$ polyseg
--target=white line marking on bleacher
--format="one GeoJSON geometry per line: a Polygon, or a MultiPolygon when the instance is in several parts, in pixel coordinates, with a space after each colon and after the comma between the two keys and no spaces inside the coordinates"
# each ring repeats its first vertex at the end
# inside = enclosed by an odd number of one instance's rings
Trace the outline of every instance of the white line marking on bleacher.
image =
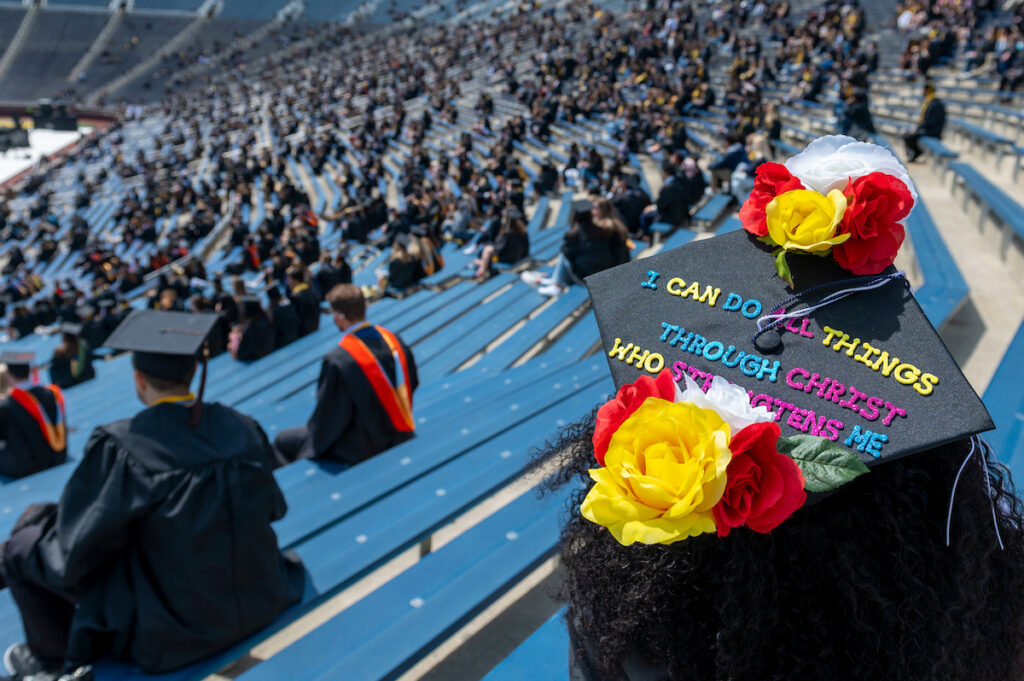
{"type": "Polygon", "coordinates": [[[421,598],[417,597],[412,599],[409,603],[411,607],[415,608],[419,608],[423,606],[426,602],[421,598]]]}
{"type": "Polygon", "coordinates": [[[409,464],[413,460],[409,457],[404,457],[400,460],[400,464],[404,466],[409,464]]]}
{"type": "Polygon", "coordinates": [[[356,542],[362,544],[367,542],[368,540],[367,536],[364,534],[359,534],[355,539],[356,542]]]}
{"type": "Polygon", "coordinates": [[[518,539],[518,534],[514,531],[510,531],[505,534],[507,540],[512,541],[516,541],[514,540],[518,539]]]}
{"type": "Polygon", "coordinates": [[[339,500],[341,498],[341,494],[337,492],[331,494],[330,498],[335,501],[339,500]]]}
{"type": "Polygon", "coordinates": [[[446,492],[445,488],[440,488],[435,491],[436,496],[445,496],[446,492]]]}
{"type": "Polygon", "coordinates": [[[510,457],[512,453],[510,450],[503,450],[499,455],[501,458],[506,459],[510,457]]]}

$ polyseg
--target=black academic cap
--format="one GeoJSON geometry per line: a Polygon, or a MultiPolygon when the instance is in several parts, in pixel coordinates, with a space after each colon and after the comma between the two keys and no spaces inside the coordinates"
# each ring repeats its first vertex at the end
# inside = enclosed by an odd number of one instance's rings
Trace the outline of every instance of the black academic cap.
{"type": "Polygon", "coordinates": [[[876,289],[857,292],[758,337],[757,320],[803,291],[809,304],[850,285],[838,283],[852,278],[830,258],[791,254],[788,259],[795,287],[791,289],[776,273],[770,249],[742,230],[674,249],[592,275],[586,281],[602,336],[604,351],[617,387],[669,368],[680,383],[685,372],[701,384],[716,374],[747,389],[753,407],[764,406],[774,413],[785,437],[806,433],[825,437],[858,454],[868,466],[933,447],[995,427],[985,407],[932,327],[903,279],[895,278],[876,289]]]}
{"type": "Polygon", "coordinates": [[[572,214],[576,214],[590,212],[593,208],[593,203],[587,199],[580,199],[572,201],[571,210],[572,214]]]}
{"type": "Polygon", "coordinates": [[[153,377],[170,381],[180,380],[189,377],[193,373],[199,351],[217,320],[217,314],[201,314],[147,310],[135,310],[114,331],[104,344],[113,349],[131,351],[133,355],[133,366],[139,371],[153,377]]]}
{"type": "Polygon", "coordinates": [[[27,374],[30,370],[32,362],[36,353],[28,352],[5,351],[0,354],[0,364],[6,365],[14,374],[27,374]]]}

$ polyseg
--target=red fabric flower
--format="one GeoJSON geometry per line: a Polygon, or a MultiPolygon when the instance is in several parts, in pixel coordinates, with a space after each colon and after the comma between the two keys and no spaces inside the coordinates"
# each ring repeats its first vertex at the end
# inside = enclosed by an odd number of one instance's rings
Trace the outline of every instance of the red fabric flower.
{"type": "Polygon", "coordinates": [[[757,236],[766,236],[768,232],[767,228],[765,211],[768,204],[777,196],[788,191],[804,189],[803,185],[799,179],[792,175],[783,164],[768,162],[758,166],[755,175],[753,190],[739,211],[738,216],[745,230],[757,236]]]}
{"type": "Polygon", "coordinates": [[[802,473],[793,460],[777,451],[777,442],[780,436],[780,427],[774,422],[751,424],[732,436],[729,447],[733,455],[727,469],[727,488],[713,510],[718,536],[728,536],[732,528],[744,525],[757,532],[764,533],[771,531],[805,503],[806,495],[802,473]]]}
{"type": "Polygon", "coordinates": [[[839,227],[839,234],[850,233],[852,237],[832,249],[837,264],[856,275],[870,275],[879,273],[892,264],[905,237],[905,229],[899,222],[908,216],[913,206],[913,198],[907,186],[898,178],[882,172],[874,172],[849,182],[845,191],[848,203],[843,219],[839,227]]]}
{"type": "Polygon", "coordinates": [[[676,386],[671,370],[665,369],[655,379],[645,375],[639,378],[634,383],[621,386],[614,399],[605,403],[597,412],[593,441],[595,457],[600,465],[604,466],[604,459],[611,437],[621,424],[639,408],[648,397],[655,397],[674,402],[676,386]]]}

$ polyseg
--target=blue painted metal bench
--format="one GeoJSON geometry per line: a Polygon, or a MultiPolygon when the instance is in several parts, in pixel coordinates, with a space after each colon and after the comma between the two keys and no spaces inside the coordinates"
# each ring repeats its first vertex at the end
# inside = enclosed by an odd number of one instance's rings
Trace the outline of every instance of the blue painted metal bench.
{"type": "Polygon", "coordinates": [[[482,358],[466,371],[475,371],[496,373],[510,366],[532,348],[543,341],[554,331],[557,326],[588,300],[588,295],[585,287],[572,287],[569,291],[556,298],[554,302],[530,320],[514,334],[499,345],[485,353],[482,358]]]}
{"type": "Polygon", "coordinates": [[[693,216],[694,222],[701,226],[709,227],[722,216],[732,203],[733,197],[728,194],[715,194],[710,197],[698,210],[693,216]]]}
{"type": "Polygon", "coordinates": [[[275,680],[299,667],[319,678],[344,678],[356,681],[368,681],[397,677],[556,552],[558,544],[559,518],[565,498],[561,494],[541,497],[528,493],[436,552],[266,662],[239,677],[241,681],[275,680]],[[345,640],[345,646],[337,646],[337,640],[345,640]]]}
{"type": "Polygon", "coordinates": [[[742,224],[738,217],[733,216],[723,221],[716,233],[718,235],[724,234],[741,229],[742,229],[742,224]]]}
{"type": "Polygon", "coordinates": [[[986,221],[992,216],[1004,224],[1001,252],[1005,257],[1011,241],[1015,239],[1019,241],[1024,240],[1024,208],[988,180],[971,165],[961,162],[953,162],[948,165],[954,176],[953,188],[960,187],[964,193],[964,210],[971,196],[976,197],[980,210],[978,228],[982,229],[986,221]]]}
{"type": "Polygon", "coordinates": [[[569,649],[570,643],[565,616],[565,607],[550,618],[491,671],[482,681],[566,681],[569,677],[569,649]]]}
{"type": "Polygon", "coordinates": [[[959,154],[946,146],[938,138],[930,137],[922,137],[919,142],[929,153],[933,162],[933,168],[937,171],[948,163],[948,161],[959,159],[959,154]]]}
{"type": "Polygon", "coordinates": [[[969,121],[954,118],[949,120],[952,126],[962,138],[979,146],[985,151],[995,154],[997,166],[1005,154],[1010,151],[1012,141],[969,121]]]}
{"type": "Polygon", "coordinates": [[[512,288],[468,313],[437,333],[415,351],[427,357],[418,363],[420,379],[425,383],[436,380],[458,368],[545,302],[545,298],[523,283],[518,281],[512,288]]]}
{"type": "Polygon", "coordinates": [[[1021,379],[1022,358],[1024,358],[1024,323],[1018,329],[984,394],[983,399],[996,425],[996,430],[984,435],[1002,461],[1010,467],[1015,481],[1024,480],[1024,384],[1021,379]]]}
{"type": "Polygon", "coordinates": [[[953,318],[968,297],[969,291],[968,286],[957,266],[923,202],[919,200],[907,220],[907,232],[913,245],[918,265],[924,278],[924,283],[915,293],[915,297],[935,329],[940,329],[953,318]]]}

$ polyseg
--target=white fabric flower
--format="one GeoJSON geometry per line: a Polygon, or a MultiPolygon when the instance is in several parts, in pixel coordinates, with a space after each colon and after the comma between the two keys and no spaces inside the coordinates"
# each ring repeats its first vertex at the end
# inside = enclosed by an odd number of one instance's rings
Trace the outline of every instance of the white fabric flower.
{"type": "Polygon", "coordinates": [[[752,407],[747,392],[742,387],[732,384],[726,379],[720,376],[715,375],[706,394],[689,375],[684,373],[687,388],[677,397],[676,401],[690,402],[699,407],[714,410],[730,427],[733,434],[754,423],[775,421],[774,417],[765,406],[752,407]]]}
{"type": "Polygon", "coordinates": [[[916,189],[905,168],[889,150],[874,144],[860,142],[848,136],[833,135],[821,137],[813,141],[800,153],[788,159],[783,165],[808,188],[826,194],[833,189],[844,190],[849,180],[877,171],[895,176],[905,183],[916,202],[917,198],[916,189]]]}

